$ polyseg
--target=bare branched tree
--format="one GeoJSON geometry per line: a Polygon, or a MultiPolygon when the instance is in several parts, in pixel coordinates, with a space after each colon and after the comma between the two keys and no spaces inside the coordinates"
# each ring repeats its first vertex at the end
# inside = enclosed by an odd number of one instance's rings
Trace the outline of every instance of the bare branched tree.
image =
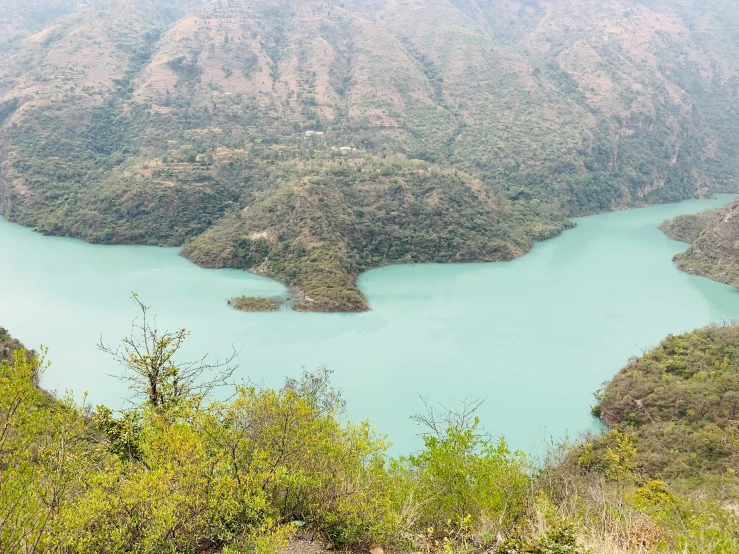
{"type": "Polygon", "coordinates": [[[456,402],[457,406],[450,409],[441,404],[435,406],[425,397],[419,395],[424,407],[424,412],[416,412],[411,415],[411,420],[415,422],[440,439],[444,438],[448,429],[453,428],[461,430],[466,430],[475,426],[477,422],[476,412],[484,403],[485,399],[477,399],[469,396],[456,402]]]}
{"type": "Polygon", "coordinates": [[[312,373],[304,368],[300,378],[286,378],[282,391],[292,391],[304,398],[317,409],[320,415],[331,413],[338,415],[344,414],[346,409],[346,403],[340,391],[331,385],[331,378],[333,371],[323,366],[312,373]]]}
{"type": "Polygon", "coordinates": [[[175,357],[189,335],[185,328],[172,332],[158,330],[156,318],[149,315],[150,307],[142,303],[137,294],[133,293],[132,300],[141,313],[132,323],[131,335],[122,339],[122,343],[116,347],[107,346],[101,338],[97,349],[109,354],[125,368],[125,374],[115,376],[127,383],[135,398],[150,405],[159,411],[163,411],[187,399],[204,399],[216,388],[227,385],[230,378],[237,367],[233,362],[238,353],[235,348],[227,359],[209,362],[207,353],[194,361],[186,362],[176,361],[175,357]]]}

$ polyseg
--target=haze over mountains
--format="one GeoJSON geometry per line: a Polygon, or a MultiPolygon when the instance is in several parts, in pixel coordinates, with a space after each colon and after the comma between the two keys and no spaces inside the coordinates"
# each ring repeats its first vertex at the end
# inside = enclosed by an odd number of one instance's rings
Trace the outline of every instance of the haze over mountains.
{"type": "Polygon", "coordinates": [[[506,260],[525,253],[535,241],[555,236],[569,225],[566,217],[738,190],[739,171],[739,16],[729,0],[621,1],[348,0],[343,2],[254,0],[90,0],[86,2],[10,0],[0,6],[0,214],[48,233],[77,236],[96,242],[185,245],[184,255],[205,266],[246,268],[284,280],[301,291],[298,310],[363,310],[367,305],[353,280],[364,269],[394,262],[506,260]]]}

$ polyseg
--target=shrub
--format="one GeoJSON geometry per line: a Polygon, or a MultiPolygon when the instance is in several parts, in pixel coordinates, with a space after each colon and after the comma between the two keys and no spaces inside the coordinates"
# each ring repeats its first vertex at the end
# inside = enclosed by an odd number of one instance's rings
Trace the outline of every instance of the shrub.
{"type": "Polygon", "coordinates": [[[494,441],[481,432],[477,418],[468,426],[460,421],[436,432],[429,432],[423,437],[424,449],[418,454],[399,459],[394,464],[393,471],[400,485],[396,491],[396,502],[407,515],[406,524],[417,536],[437,540],[454,539],[484,544],[491,542],[501,528],[516,521],[525,512],[529,481],[523,454],[511,452],[504,440],[494,441]]]}

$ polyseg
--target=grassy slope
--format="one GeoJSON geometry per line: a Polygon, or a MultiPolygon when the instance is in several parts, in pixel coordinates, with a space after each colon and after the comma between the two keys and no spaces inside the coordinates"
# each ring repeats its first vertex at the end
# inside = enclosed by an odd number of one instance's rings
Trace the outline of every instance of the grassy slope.
{"type": "Polygon", "coordinates": [[[562,217],[736,189],[736,161],[730,150],[739,141],[734,110],[739,49],[732,41],[725,3],[697,12],[689,2],[624,7],[619,3],[529,3],[444,2],[435,0],[348,2],[342,7],[311,0],[295,4],[269,0],[198,3],[106,0],[77,11],[2,53],[0,76],[0,210],[6,217],[49,233],[78,236],[96,242],[182,245],[190,258],[205,265],[252,268],[286,281],[309,297],[297,306],[309,310],[362,310],[367,304],[353,283],[358,271],[386,263],[507,259],[525,252],[533,241],[553,236],[564,227],[562,217]],[[244,237],[267,232],[256,259],[238,252],[244,237]],[[425,160],[418,174],[404,158],[425,160]],[[331,148],[358,148],[345,159],[331,148]],[[327,134],[308,139],[306,130],[321,130],[327,134]]]}

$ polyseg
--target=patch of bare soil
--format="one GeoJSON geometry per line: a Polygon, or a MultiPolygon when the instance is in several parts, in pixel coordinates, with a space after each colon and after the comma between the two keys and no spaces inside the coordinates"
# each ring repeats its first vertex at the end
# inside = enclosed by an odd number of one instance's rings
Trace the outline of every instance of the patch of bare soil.
{"type": "MultiPolygon", "coordinates": [[[[342,551],[334,551],[332,547],[317,540],[307,540],[307,537],[302,538],[298,537],[291,538],[287,547],[281,554],[349,554],[348,552],[342,551]]],[[[394,550],[390,552],[380,547],[377,546],[367,551],[358,551],[369,554],[409,554],[394,550]]]]}
{"type": "Polygon", "coordinates": [[[297,538],[291,538],[287,547],[282,554],[323,554],[327,552],[324,545],[316,541],[309,541],[297,538]]]}

